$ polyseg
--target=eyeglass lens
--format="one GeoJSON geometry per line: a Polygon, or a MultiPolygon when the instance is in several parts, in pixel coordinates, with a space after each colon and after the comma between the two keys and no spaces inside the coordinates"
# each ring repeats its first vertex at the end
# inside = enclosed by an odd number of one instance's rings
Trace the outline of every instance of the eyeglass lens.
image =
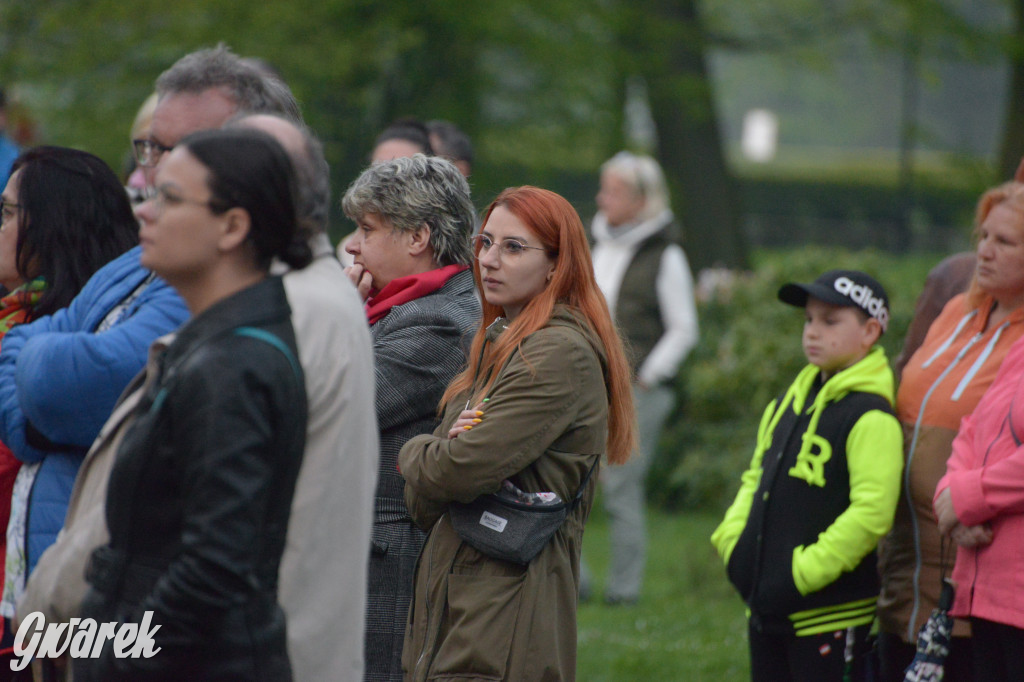
{"type": "Polygon", "coordinates": [[[489,237],[485,235],[478,235],[474,238],[478,241],[480,247],[477,253],[477,257],[481,258],[490,251],[491,247],[496,243],[499,245],[499,254],[502,256],[514,256],[520,254],[527,248],[524,244],[512,239],[507,239],[501,242],[495,242],[489,237]]]}
{"type": "Polygon", "coordinates": [[[150,167],[156,164],[162,154],[173,149],[149,139],[133,140],[133,146],[136,160],[141,166],[150,167]]]}

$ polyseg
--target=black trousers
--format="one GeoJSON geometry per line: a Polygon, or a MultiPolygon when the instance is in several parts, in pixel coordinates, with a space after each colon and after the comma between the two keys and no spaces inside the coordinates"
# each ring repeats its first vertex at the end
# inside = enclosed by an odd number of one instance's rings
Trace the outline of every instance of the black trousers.
{"type": "Polygon", "coordinates": [[[1024,678],[1024,630],[1011,626],[977,618],[971,618],[973,650],[973,680],[988,682],[1018,682],[1024,678]]]}
{"type": "MultiPolygon", "coordinates": [[[[751,678],[753,682],[843,682],[846,667],[847,629],[802,637],[791,634],[769,634],[748,626],[751,662],[751,678]]],[[[853,628],[852,652],[857,666],[863,665],[870,625],[853,628]]],[[[855,669],[852,679],[859,680],[859,672],[855,669]]]]}
{"type": "MultiPolygon", "coordinates": [[[[905,643],[897,634],[879,633],[878,645],[880,661],[880,682],[903,682],[906,668],[911,664],[916,653],[916,646],[905,643]]],[[[944,682],[970,682],[972,678],[972,637],[955,637],[951,639],[950,652],[944,667],[944,682]]]]}

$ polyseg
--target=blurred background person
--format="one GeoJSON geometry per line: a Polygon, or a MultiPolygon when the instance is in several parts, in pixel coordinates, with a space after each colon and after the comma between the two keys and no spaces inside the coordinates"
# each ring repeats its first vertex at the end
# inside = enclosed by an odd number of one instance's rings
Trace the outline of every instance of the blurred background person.
{"type": "Polygon", "coordinates": [[[406,482],[405,497],[414,521],[429,533],[416,574],[414,602],[408,618],[403,666],[410,679],[573,680],[576,672],[576,616],[581,542],[596,487],[586,482],[605,453],[610,464],[620,464],[632,454],[634,425],[627,360],[593,276],[584,228],[574,208],[558,194],[534,187],[517,187],[504,190],[489,207],[476,240],[476,278],[485,309],[472,344],[469,366],[450,384],[442,400],[444,418],[433,434],[418,436],[404,445],[398,460],[406,482]],[[492,558],[463,542],[450,522],[449,505],[499,491],[506,479],[525,492],[553,492],[566,502],[581,496],[552,538],[526,566],[492,558]]]}
{"type": "Polygon", "coordinates": [[[425,123],[429,134],[429,140],[434,153],[447,159],[453,163],[467,179],[471,174],[474,157],[473,147],[469,136],[453,123],[443,120],[432,120],[425,123]]]}
{"type": "Polygon", "coordinates": [[[362,679],[368,567],[378,466],[379,443],[374,400],[375,381],[372,343],[361,300],[336,258],[326,233],[330,198],[329,171],[320,143],[306,127],[266,113],[239,117],[229,124],[263,130],[279,141],[291,157],[299,183],[299,228],[308,238],[315,260],[307,267],[286,272],[283,278],[305,378],[309,415],[304,456],[295,491],[280,571],[279,598],[286,615],[290,657],[295,680],[362,679]]]}
{"type": "Polygon", "coordinates": [[[312,252],[296,226],[296,178],[284,149],[266,133],[248,128],[198,132],[182,140],[157,171],[156,197],[140,205],[142,262],[172,285],[186,302],[193,317],[170,339],[160,339],[143,383],[135,419],[122,440],[109,480],[106,515],[111,541],[94,552],[86,576],[92,588],[82,605],[82,616],[102,622],[141,623],[145,612],[151,612],[159,654],[151,658],[115,658],[111,642],[98,658],[73,659],[75,680],[158,679],[291,679],[285,636],[285,618],[277,599],[278,572],[294,488],[302,458],[307,413],[304,382],[283,282],[267,275],[274,257],[297,269],[309,264],[312,252]]]}
{"type": "Polygon", "coordinates": [[[289,521],[288,540],[281,566],[280,601],[293,626],[286,630],[293,677],[297,680],[321,680],[326,673],[361,677],[363,661],[362,623],[365,616],[365,575],[373,500],[365,489],[376,477],[376,429],[366,405],[353,406],[353,393],[365,400],[373,381],[366,365],[370,357],[370,342],[359,301],[347,277],[332,256],[326,233],[330,198],[329,171],[319,145],[302,122],[300,107],[288,85],[262,60],[238,56],[223,44],[184,55],[156,80],[159,99],[151,134],[149,178],[166,151],[186,134],[225,125],[234,119],[248,124],[272,134],[290,152],[300,181],[300,229],[308,240],[315,259],[309,267],[285,273],[283,277],[298,346],[300,363],[310,379],[306,381],[308,413],[306,454],[297,484],[293,511],[300,510],[289,521]],[[320,514],[338,514],[340,505],[351,524],[343,527],[319,522],[320,514]],[[311,567],[320,558],[346,574],[342,581],[337,573],[311,567]],[[334,562],[339,543],[348,549],[342,560],[334,562]],[[337,480],[330,480],[340,467],[347,471],[337,480]],[[321,589],[333,577],[334,592],[321,589]]]}
{"type": "Polygon", "coordinates": [[[302,115],[298,103],[285,83],[266,74],[255,65],[236,55],[221,43],[217,47],[198,50],[184,56],[159,76],[156,82],[158,101],[154,112],[148,137],[134,143],[135,159],[144,169],[147,184],[152,185],[158,163],[164,154],[172,149],[183,136],[191,132],[218,128],[237,113],[275,113],[291,121],[302,121],[302,115]]]}
{"type": "Polygon", "coordinates": [[[18,297],[19,322],[26,322],[66,307],[94,272],[107,262],[137,244],[137,224],[129,208],[109,182],[117,177],[101,159],[87,152],[62,147],[40,146],[26,151],[15,160],[10,177],[3,192],[3,222],[2,283],[13,291],[20,286],[22,296],[18,297]]]}
{"type": "Polygon", "coordinates": [[[380,433],[380,457],[369,574],[365,656],[367,681],[402,680],[401,655],[416,563],[426,534],[413,523],[404,500],[404,481],[396,466],[399,449],[413,436],[431,432],[438,424],[437,406],[447,385],[465,365],[465,342],[480,318],[480,305],[473,291],[471,236],[475,215],[467,181],[448,160],[418,154],[373,164],[352,183],[342,201],[343,212],[358,225],[347,247],[355,262],[347,271],[363,298],[373,340],[377,422],[380,433]]]}
{"type": "Polygon", "coordinates": [[[371,163],[375,163],[413,155],[419,153],[430,156],[435,153],[431,145],[429,131],[421,120],[410,117],[405,117],[397,120],[388,125],[376,138],[370,159],[371,163]]]}
{"type": "MultiPolygon", "coordinates": [[[[1012,347],[1024,334],[1024,183],[1009,182],[984,192],[975,212],[976,269],[968,291],[951,299],[931,325],[922,344],[905,365],[896,400],[897,415],[903,425],[905,462],[902,491],[891,533],[879,545],[879,562],[882,584],[878,605],[883,680],[903,680],[903,671],[913,658],[919,629],[939,602],[942,575],[950,575],[954,555],[951,547],[943,555],[942,540],[931,503],[962,420],[973,412],[995,379],[1012,347]]],[[[951,679],[968,679],[972,663],[970,629],[965,621],[956,621],[946,670],[951,679]]]]}
{"type": "Polygon", "coordinates": [[[143,201],[146,197],[146,180],[143,166],[139,165],[135,158],[134,149],[136,145],[146,145],[151,133],[153,115],[157,105],[158,97],[157,93],[152,93],[141,105],[132,124],[130,132],[130,140],[133,150],[125,183],[128,194],[133,206],[143,201]]]}
{"type": "MultiPolygon", "coordinates": [[[[669,204],[667,187],[660,167],[652,157],[620,152],[602,165],[597,203],[599,210],[592,223],[593,260],[596,279],[624,341],[634,374],[633,392],[638,422],[637,452],[624,466],[605,469],[601,474],[602,500],[610,519],[611,559],[603,600],[609,604],[633,604],[640,598],[646,556],[645,479],[664,421],[674,405],[674,379],[683,360],[698,340],[698,326],[691,271],[682,248],[676,242],[678,231],[669,204]]],[[[587,599],[592,589],[585,569],[581,597],[587,599]]]]}
{"type": "MultiPolygon", "coordinates": [[[[137,243],[137,224],[116,175],[102,160],[89,153],[66,148],[41,146],[26,151],[14,161],[11,175],[0,198],[0,282],[8,292],[0,301],[0,338],[14,327],[68,306],[95,271],[137,243]]],[[[58,454],[46,465],[47,473],[37,480],[40,462],[31,462],[20,477],[21,461],[5,446],[0,443],[0,522],[5,532],[0,541],[0,558],[7,559],[7,533],[11,533],[10,576],[4,574],[4,593],[10,599],[23,583],[29,560],[37,559],[39,550],[30,553],[26,523],[29,496],[34,501],[31,531],[55,534],[54,523],[64,511],[47,486],[67,484],[77,465],[74,459],[58,454]],[[16,480],[19,492],[14,503],[16,522],[8,529],[16,480]]],[[[5,626],[0,651],[12,645],[10,628],[5,626]]],[[[13,613],[9,603],[1,605],[7,626],[13,613]]]]}
{"type": "MultiPolygon", "coordinates": [[[[60,511],[50,519],[29,513],[30,535],[38,539],[27,557],[29,573],[42,552],[51,545],[63,522],[77,469],[126,386],[145,364],[150,342],[180,326],[189,317],[183,301],[168,284],[140,264],[141,248],[133,248],[98,270],[68,308],[13,329],[0,348],[0,438],[22,462],[43,461],[39,476],[54,479],[52,504],[60,511]],[[47,526],[38,533],[32,528],[45,520],[47,526]],[[67,462],[57,471],[56,462],[67,462]]],[[[264,78],[252,66],[239,65],[239,58],[224,46],[187,54],[157,78],[158,100],[148,137],[133,145],[136,158],[151,185],[159,161],[184,135],[204,126],[218,127],[238,110],[274,110],[297,119],[300,115],[297,102],[284,84],[264,78]]]]}

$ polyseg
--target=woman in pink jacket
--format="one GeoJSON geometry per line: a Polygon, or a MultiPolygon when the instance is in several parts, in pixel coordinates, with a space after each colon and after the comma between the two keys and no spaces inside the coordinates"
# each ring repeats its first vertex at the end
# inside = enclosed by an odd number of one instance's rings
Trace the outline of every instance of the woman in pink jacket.
{"type": "Polygon", "coordinates": [[[957,546],[953,579],[956,584],[956,597],[952,612],[954,616],[970,618],[973,632],[973,679],[989,682],[1020,679],[1024,654],[1024,446],[1024,343],[1022,339],[1011,348],[994,382],[973,413],[963,421],[947,466],[947,472],[937,485],[934,504],[940,532],[950,536],[957,546]]]}

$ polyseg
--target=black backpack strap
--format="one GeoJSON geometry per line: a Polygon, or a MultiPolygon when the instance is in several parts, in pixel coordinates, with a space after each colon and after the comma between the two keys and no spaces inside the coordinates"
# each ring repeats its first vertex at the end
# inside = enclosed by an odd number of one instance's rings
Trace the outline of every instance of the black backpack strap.
{"type": "Polygon", "coordinates": [[[580,503],[582,496],[591,477],[600,462],[601,456],[599,455],[595,455],[595,460],[589,469],[571,503],[571,508],[575,508],[580,503]]]}

